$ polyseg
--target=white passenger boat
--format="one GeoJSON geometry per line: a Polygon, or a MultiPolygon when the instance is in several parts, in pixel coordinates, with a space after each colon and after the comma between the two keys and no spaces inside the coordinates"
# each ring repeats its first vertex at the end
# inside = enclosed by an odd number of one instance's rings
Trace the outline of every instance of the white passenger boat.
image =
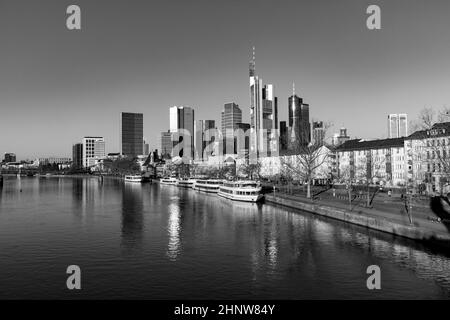
{"type": "Polygon", "coordinates": [[[185,178],[182,178],[177,180],[176,184],[178,187],[187,188],[193,188],[193,186],[196,181],[197,180],[185,178]]]}
{"type": "Polygon", "coordinates": [[[142,177],[141,175],[126,175],[124,178],[125,182],[142,183],[143,178],[142,177]]]}
{"type": "Polygon", "coordinates": [[[226,182],[219,188],[218,195],[225,198],[233,200],[251,202],[257,202],[263,199],[263,194],[261,194],[262,187],[259,182],[251,181],[230,181],[226,182]]]}
{"type": "Polygon", "coordinates": [[[211,193],[216,193],[219,191],[219,187],[224,184],[222,180],[204,179],[200,179],[202,180],[196,180],[196,181],[193,186],[193,189],[199,191],[211,193]]]}
{"type": "Polygon", "coordinates": [[[175,185],[177,181],[178,180],[174,177],[165,177],[160,180],[160,183],[166,185],[175,185]]]}

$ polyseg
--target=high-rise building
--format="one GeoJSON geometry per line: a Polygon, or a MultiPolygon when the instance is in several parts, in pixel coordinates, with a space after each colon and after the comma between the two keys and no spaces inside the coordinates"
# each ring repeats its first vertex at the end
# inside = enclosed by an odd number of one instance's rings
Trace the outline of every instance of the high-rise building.
{"type": "Polygon", "coordinates": [[[143,144],[143,155],[148,156],[150,153],[150,148],[149,144],[144,137],[143,144]]]}
{"type": "Polygon", "coordinates": [[[121,154],[126,156],[135,157],[143,154],[143,113],[130,113],[122,112],[121,115],[121,154]]]}
{"type": "Polygon", "coordinates": [[[325,131],[324,126],[322,121],[314,121],[312,125],[312,135],[313,143],[316,145],[323,145],[325,137],[325,131]]]}
{"type": "Polygon", "coordinates": [[[5,153],[4,156],[4,161],[5,163],[16,162],[16,154],[14,153],[5,153]]]}
{"type": "Polygon", "coordinates": [[[176,141],[178,141],[174,147],[178,146],[179,151],[177,155],[185,158],[189,160],[194,159],[194,111],[191,107],[175,106],[170,108],[170,131],[175,137],[176,141]]]}
{"type": "Polygon", "coordinates": [[[75,168],[82,168],[83,166],[83,144],[81,143],[77,143],[73,145],[72,152],[72,166],[75,168]]]}
{"type": "Polygon", "coordinates": [[[258,157],[264,155],[277,155],[279,151],[278,124],[278,101],[274,94],[273,84],[263,85],[263,81],[255,73],[255,52],[253,47],[253,55],[249,66],[250,88],[250,124],[251,128],[250,153],[254,154],[258,157]]]}
{"type": "Polygon", "coordinates": [[[399,132],[399,137],[404,137],[408,136],[408,123],[407,114],[400,114],[398,115],[399,121],[399,126],[398,124],[399,132]]]}
{"type": "Polygon", "coordinates": [[[288,99],[289,130],[288,144],[290,149],[295,151],[307,145],[311,142],[311,125],[309,119],[309,104],[303,103],[303,99],[299,97],[295,94],[295,86],[293,83],[293,94],[288,99]]]}
{"type": "Polygon", "coordinates": [[[83,167],[91,167],[97,165],[98,161],[106,156],[105,149],[105,141],[103,137],[84,137],[82,140],[83,149],[82,147],[82,161],[83,167]]]}
{"type": "Polygon", "coordinates": [[[205,148],[215,141],[214,131],[215,127],[215,120],[196,120],[194,124],[194,128],[195,158],[197,160],[207,160],[208,156],[211,155],[212,150],[207,151],[207,149],[205,153],[205,148]]]}
{"type": "Polygon", "coordinates": [[[172,135],[170,131],[166,131],[168,132],[161,132],[161,157],[166,159],[172,157],[173,143],[172,139],[172,135]]]}
{"type": "Polygon", "coordinates": [[[234,135],[236,129],[238,129],[238,123],[242,123],[242,111],[236,103],[232,102],[224,105],[224,108],[221,114],[221,131],[223,139],[223,144],[224,148],[223,153],[233,154],[237,154],[236,145],[236,138],[234,135]]]}
{"type": "Polygon", "coordinates": [[[388,138],[395,138],[404,137],[408,135],[407,114],[389,114],[388,117],[388,138]]]}
{"type": "Polygon", "coordinates": [[[236,148],[239,159],[240,158],[248,159],[249,155],[250,143],[250,124],[246,123],[236,123],[239,134],[236,138],[236,148]]]}
{"type": "Polygon", "coordinates": [[[288,148],[288,129],[286,121],[280,121],[280,153],[285,152],[288,148]]]}
{"type": "Polygon", "coordinates": [[[238,128],[237,124],[242,122],[242,111],[236,103],[232,102],[230,103],[226,103],[223,110],[221,114],[221,131],[223,136],[234,136],[234,131],[238,128]]]}

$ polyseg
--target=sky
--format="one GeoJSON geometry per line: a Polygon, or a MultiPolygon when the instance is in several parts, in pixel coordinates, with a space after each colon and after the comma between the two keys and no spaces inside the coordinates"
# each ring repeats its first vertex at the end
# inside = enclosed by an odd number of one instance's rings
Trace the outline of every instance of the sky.
{"type": "Polygon", "coordinates": [[[425,106],[438,109],[450,104],[450,0],[394,0],[388,1],[366,0],[309,0],[150,0],[144,1],[66,0],[0,0],[0,154],[14,151],[19,159],[53,156],[71,156],[72,145],[86,136],[98,135],[106,138],[106,152],[119,152],[119,112],[142,112],[144,116],[144,134],[153,149],[158,147],[160,132],[169,128],[169,107],[182,105],[195,108],[195,119],[214,119],[220,127],[220,114],[225,103],[234,101],[243,109],[244,121],[249,121],[249,91],[248,65],[253,45],[256,49],[256,73],[267,83],[273,84],[279,103],[279,121],[287,119],[287,100],[295,81],[296,93],[309,103],[311,118],[333,123],[330,134],[345,125],[350,136],[369,139],[387,137],[387,114],[392,113],[407,113],[411,120],[425,106]],[[81,30],[71,31],[66,28],[66,7],[75,3],[81,7],[81,30]],[[366,9],[372,3],[381,7],[381,30],[368,30],[366,26],[366,9]]]}

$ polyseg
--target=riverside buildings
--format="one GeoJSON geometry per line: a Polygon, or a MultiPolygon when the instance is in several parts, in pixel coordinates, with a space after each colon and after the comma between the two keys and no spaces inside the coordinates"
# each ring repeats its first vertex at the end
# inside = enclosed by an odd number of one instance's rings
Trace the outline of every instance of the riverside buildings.
{"type": "Polygon", "coordinates": [[[369,140],[357,139],[349,140],[337,147],[335,151],[337,156],[338,170],[337,180],[343,183],[377,183],[393,186],[405,186],[406,181],[404,137],[391,139],[369,140]]]}
{"type": "Polygon", "coordinates": [[[104,158],[106,154],[105,151],[105,141],[103,137],[84,137],[82,140],[82,161],[83,167],[87,168],[96,166],[100,160],[104,158]]]}
{"type": "Polygon", "coordinates": [[[120,151],[122,155],[132,157],[136,157],[143,154],[144,141],[143,140],[143,113],[130,113],[122,112],[121,115],[120,125],[121,123],[120,132],[120,140],[121,142],[120,151]]]}
{"type": "Polygon", "coordinates": [[[249,70],[250,102],[250,126],[251,130],[250,147],[250,153],[257,158],[262,156],[279,155],[278,121],[278,102],[277,97],[274,96],[274,89],[272,84],[264,85],[262,79],[257,76],[255,72],[255,51],[253,47],[253,54],[252,59],[249,65],[249,70]]]}
{"type": "Polygon", "coordinates": [[[73,145],[72,150],[72,164],[74,168],[82,168],[83,166],[83,144],[81,143],[77,143],[73,145]]]}
{"type": "Polygon", "coordinates": [[[450,180],[450,122],[436,123],[429,129],[416,131],[405,139],[405,149],[408,186],[415,191],[440,192],[448,193],[448,187],[450,180]]]}

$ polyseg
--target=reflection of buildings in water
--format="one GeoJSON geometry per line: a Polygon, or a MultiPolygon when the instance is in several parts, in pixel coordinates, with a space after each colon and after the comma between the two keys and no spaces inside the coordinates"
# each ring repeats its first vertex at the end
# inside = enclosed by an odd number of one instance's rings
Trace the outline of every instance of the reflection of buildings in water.
{"type": "Polygon", "coordinates": [[[380,234],[379,237],[373,232],[366,234],[354,230],[350,231],[343,228],[335,228],[340,229],[335,239],[345,246],[350,246],[369,251],[374,257],[383,260],[387,260],[406,269],[411,270],[420,278],[434,281],[448,290],[450,290],[450,278],[449,274],[450,266],[450,258],[442,255],[430,254],[421,246],[413,242],[406,239],[394,239],[389,235],[380,234]],[[389,240],[384,240],[382,237],[389,238],[389,240]]]}
{"type": "Polygon", "coordinates": [[[128,249],[132,249],[138,245],[140,245],[142,241],[143,223],[143,205],[142,186],[139,184],[124,184],[122,190],[122,239],[122,246],[128,249]]]}
{"type": "Polygon", "coordinates": [[[168,228],[168,235],[169,239],[167,251],[167,255],[170,260],[175,261],[181,252],[181,234],[180,211],[179,204],[175,202],[171,202],[168,207],[169,214],[168,225],[167,230],[168,228]]]}
{"type": "MultiPolygon", "coordinates": [[[[74,212],[77,216],[84,219],[88,215],[95,214],[96,210],[96,206],[103,200],[99,193],[98,186],[98,180],[89,178],[71,178],[72,186],[72,197],[74,212]]],[[[58,188],[64,190],[64,183],[68,181],[60,181],[59,183],[61,184],[58,188]]]]}

